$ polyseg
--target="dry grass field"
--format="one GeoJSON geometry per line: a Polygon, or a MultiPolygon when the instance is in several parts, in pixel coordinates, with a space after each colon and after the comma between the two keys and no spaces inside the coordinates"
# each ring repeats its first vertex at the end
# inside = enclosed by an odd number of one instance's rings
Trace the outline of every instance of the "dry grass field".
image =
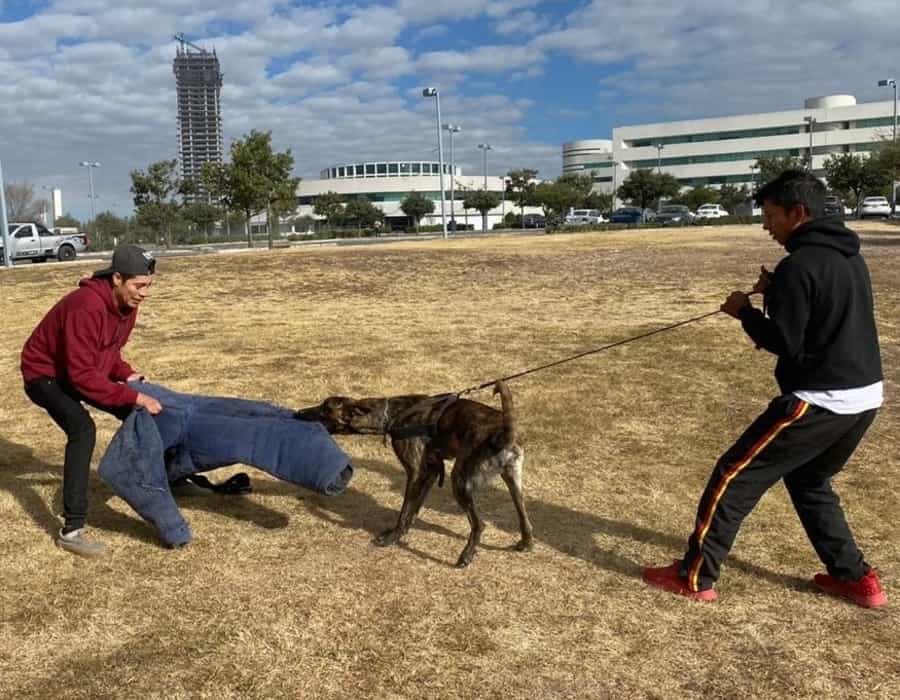
{"type": "MultiPolygon", "coordinates": [[[[518,539],[514,509],[500,479],[485,488],[479,504],[488,523],[482,548],[467,571],[452,568],[469,529],[448,488],[435,489],[403,546],[384,549],[370,544],[373,535],[393,523],[402,496],[403,471],[378,437],[339,438],[358,468],[348,493],[332,499],[309,493],[250,469],[255,492],[245,498],[213,495],[180,500],[196,539],[182,551],[162,549],[149,528],[93,474],[90,524],[112,551],[101,561],[80,560],[55,548],[52,539],[61,509],[62,433],[22,393],[18,366],[20,346],[46,309],[98,264],[42,265],[0,272],[0,642],[0,698],[900,698],[900,528],[897,490],[900,341],[900,230],[867,223],[859,227],[875,284],[888,402],[837,486],[868,560],[880,569],[891,604],[869,612],[816,593],[807,582],[820,567],[781,486],[772,489],[744,525],[711,605],[693,603],[643,586],[639,568],[681,556],[698,500],[715,459],[774,396],[773,358],[754,349],[737,322],[723,315],[511,382],[526,456],[525,490],[538,544],[530,554],[508,550],[518,539]]],[[[149,378],[177,390],[240,396],[305,407],[331,394],[376,395],[454,390],[714,310],[730,290],[752,286],[760,264],[775,265],[782,252],[759,227],[727,227],[324,248],[166,259],[125,354],[149,378]]],[[[98,414],[98,459],[118,423],[98,414]]],[[[212,472],[215,481],[240,468],[212,472]]]]}

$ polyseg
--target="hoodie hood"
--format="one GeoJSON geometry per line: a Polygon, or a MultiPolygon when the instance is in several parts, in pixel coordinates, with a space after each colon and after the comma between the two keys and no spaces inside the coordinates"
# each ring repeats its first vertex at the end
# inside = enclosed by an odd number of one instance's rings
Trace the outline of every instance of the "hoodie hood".
{"type": "Polygon", "coordinates": [[[133,310],[129,308],[124,310],[119,307],[112,292],[112,285],[109,277],[100,277],[98,278],[90,277],[81,279],[78,286],[89,289],[100,297],[108,311],[114,315],[123,318],[129,315],[133,310]]]}
{"type": "Polygon", "coordinates": [[[806,222],[797,228],[787,243],[786,248],[789,253],[795,252],[798,248],[811,245],[831,248],[839,252],[846,257],[850,257],[859,253],[860,243],[858,235],[843,224],[839,219],[832,217],[823,217],[806,222]]]}

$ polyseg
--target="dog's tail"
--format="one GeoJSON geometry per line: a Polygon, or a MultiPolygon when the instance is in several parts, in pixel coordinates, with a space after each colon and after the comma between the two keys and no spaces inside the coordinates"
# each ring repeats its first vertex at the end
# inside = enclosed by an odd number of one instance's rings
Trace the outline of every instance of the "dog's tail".
{"type": "Polygon", "coordinates": [[[502,444],[497,447],[506,447],[511,445],[516,441],[515,418],[515,412],[511,393],[506,384],[502,380],[495,383],[494,394],[500,394],[503,418],[502,444]]]}

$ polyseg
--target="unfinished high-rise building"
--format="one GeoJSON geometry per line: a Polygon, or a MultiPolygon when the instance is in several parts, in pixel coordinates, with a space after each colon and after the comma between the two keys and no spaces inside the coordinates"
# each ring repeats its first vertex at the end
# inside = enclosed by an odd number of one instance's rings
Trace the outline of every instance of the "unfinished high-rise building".
{"type": "Polygon", "coordinates": [[[178,137],[182,177],[193,181],[198,189],[196,194],[187,199],[194,201],[207,201],[207,194],[201,179],[204,164],[208,162],[221,163],[223,158],[223,147],[220,96],[222,84],[222,75],[215,51],[210,52],[187,41],[182,34],[174,37],[179,43],[173,65],[177,89],[178,137]]]}

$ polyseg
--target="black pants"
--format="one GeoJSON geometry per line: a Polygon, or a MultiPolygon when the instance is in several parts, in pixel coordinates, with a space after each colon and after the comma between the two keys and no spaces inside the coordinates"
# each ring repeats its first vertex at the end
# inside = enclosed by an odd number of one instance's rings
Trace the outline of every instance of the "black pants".
{"type": "Polygon", "coordinates": [[[67,438],[63,477],[64,533],[83,527],[86,519],[88,504],[88,485],[91,459],[95,444],[96,432],[94,421],[83,405],[82,401],[124,420],[132,410],[131,406],[104,407],[88,401],[69,385],[51,378],[40,378],[25,384],[25,392],[32,402],[45,409],[53,420],[65,433],[67,438]]]}
{"type": "Polygon", "coordinates": [[[728,554],[743,520],[752,510],[765,492],[782,478],[806,533],[829,574],[847,580],[857,580],[870,570],[852,536],[838,497],[832,489],[831,478],[841,470],[874,420],[877,409],[854,415],[838,415],[789,395],[776,398],[718,461],[699,504],[695,530],[689,540],[681,570],[692,590],[708,589],[718,579],[722,562],[728,554]]]}

